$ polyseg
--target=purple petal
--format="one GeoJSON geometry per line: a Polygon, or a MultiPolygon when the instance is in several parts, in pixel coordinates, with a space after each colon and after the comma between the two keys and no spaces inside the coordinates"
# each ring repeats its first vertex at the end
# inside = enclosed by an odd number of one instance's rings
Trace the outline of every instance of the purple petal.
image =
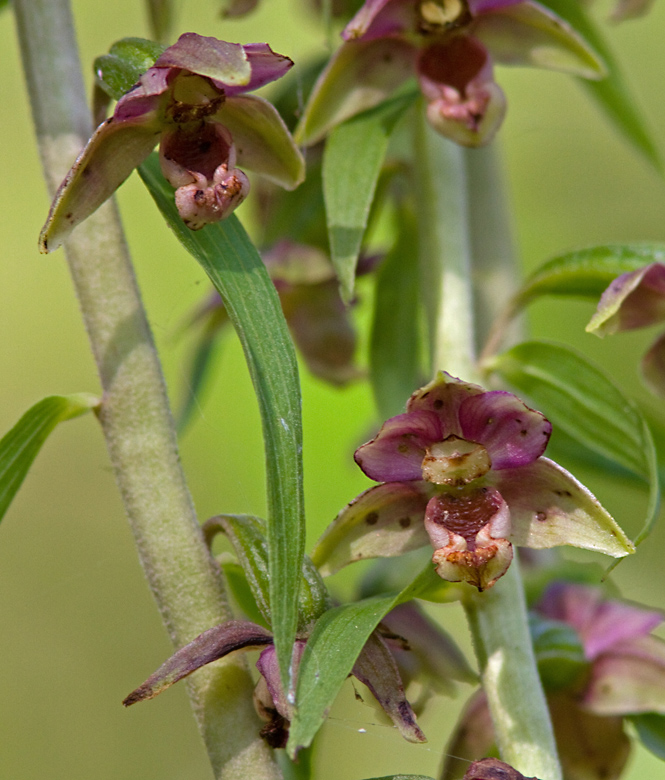
{"type": "Polygon", "coordinates": [[[583,705],[596,714],[605,716],[610,715],[622,715],[655,712],[665,715],[665,642],[657,637],[649,636],[622,643],[597,659],[592,666],[592,676],[584,696],[583,705]]]}
{"type": "Polygon", "coordinates": [[[46,222],[40,236],[40,250],[45,253],[57,249],[67,237],[73,228],[89,216],[107,200],[139,164],[145,160],[158,141],[161,128],[152,114],[148,113],[133,122],[119,122],[112,117],[97,128],[57,191],[46,222]]]}
{"type": "Polygon", "coordinates": [[[317,543],[311,557],[323,576],[331,574],[349,563],[367,558],[382,557],[394,557],[429,544],[423,521],[426,504],[432,494],[430,486],[422,482],[404,482],[379,485],[367,490],[351,502],[328,527],[317,543]]]}
{"type": "Polygon", "coordinates": [[[253,622],[232,620],[214,627],[204,632],[179,650],[139,687],[126,697],[122,704],[129,706],[137,702],[155,697],[164,690],[203,666],[221,658],[236,650],[249,649],[272,644],[273,640],[271,632],[253,622]]]}
{"type": "Polygon", "coordinates": [[[243,45],[227,42],[193,33],[185,33],[179,37],[178,41],[164,51],[154,64],[154,68],[179,68],[211,79],[221,88],[234,87],[248,87],[252,75],[250,63],[243,45]]]}
{"type": "Polygon", "coordinates": [[[256,96],[243,95],[228,98],[214,118],[227,128],[233,137],[237,155],[237,165],[242,168],[246,167],[264,176],[284,188],[291,191],[303,181],[305,173],[305,166],[303,157],[277,110],[267,101],[256,96]]]}
{"type": "Polygon", "coordinates": [[[568,472],[549,459],[542,457],[532,463],[518,468],[490,472],[488,478],[498,489],[509,506],[511,515],[511,532],[510,539],[515,545],[541,549],[562,545],[569,545],[597,551],[616,557],[622,557],[635,551],[634,547],[622,530],[592,494],[568,472]]]}
{"type": "Polygon", "coordinates": [[[356,450],[355,457],[356,462],[367,476],[378,481],[393,482],[422,479],[422,462],[428,446],[444,439],[440,419],[434,411],[418,410],[393,417],[384,423],[376,437],[356,450]]]}
{"type": "Polygon", "coordinates": [[[395,661],[384,641],[374,632],[370,636],[354,665],[352,673],[356,678],[366,685],[406,740],[417,743],[427,742],[426,738],[416,723],[415,715],[406,697],[395,661]]]}
{"type": "Polygon", "coordinates": [[[275,53],[267,43],[251,43],[243,46],[247,58],[251,67],[251,76],[248,84],[241,89],[232,87],[226,89],[227,96],[246,91],[253,91],[284,76],[293,66],[293,62],[289,57],[275,53]]]}
{"type": "Polygon", "coordinates": [[[644,380],[647,385],[654,394],[661,396],[665,396],[665,334],[662,334],[653,344],[642,359],[641,365],[641,369],[644,380]]]}
{"type": "Polygon", "coordinates": [[[369,41],[351,41],[341,46],[331,59],[319,78],[308,101],[305,113],[296,132],[297,142],[309,145],[321,141],[328,131],[347,119],[382,102],[414,73],[417,48],[409,42],[395,37],[369,41]]]}
{"type": "Polygon", "coordinates": [[[644,15],[649,12],[653,4],[653,0],[618,0],[612,12],[610,17],[613,22],[620,22],[630,19],[634,19],[644,15]]]}
{"type": "MultiPolygon", "coordinates": [[[[274,645],[270,645],[262,651],[255,665],[265,680],[275,708],[285,719],[292,720],[292,706],[288,701],[282,687],[279,665],[274,645]]],[[[293,677],[295,680],[305,646],[305,642],[298,640],[294,645],[291,663],[293,677]]]]}
{"type": "Polygon", "coordinates": [[[438,376],[431,382],[414,393],[407,403],[407,413],[426,411],[436,414],[441,422],[441,437],[440,441],[452,435],[464,438],[459,421],[459,410],[461,405],[468,397],[482,394],[486,392],[483,388],[477,385],[465,382],[450,375],[445,372],[439,372],[438,376]]]}
{"type": "Polygon", "coordinates": [[[616,278],[602,294],[596,312],[585,329],[600,336],[648,326],[665,320],[665,264],[657,262],[646,266],[640,270],[624,274],[616,278]]]}
{"type": "Polygon", "coordinates": [[[662,613],[619,601],[604,599],[600,589],[569,583],[554,583],[547,590],[537,608],[539,612],[550,618],[562,621],[574,627],[582,640],[587,658],[592,659],[609,650],[616,644],[647,635],[665,619],[662,613]]]}
{"type": "Polygon", "coordinates": [[[465,439],[482,444],[488,450],[492,463],[492,469],[497,470],[521,467],[531,463],[544,453],[553,427],[542,414],[527,407],[522,401],[512,394],[504,391],[493,391],[466,398],[460,406],[459,415],[460,428],[465,439]]]}
{"type": "Polygon", "coordinates": [[[118,100],[114,112],[114,120],[123,121],[136,119],[152,111],[157,111],[163,102],[158,99],[171,88],[171,84],[177,75],[177,71],[153,67],[141,76],[138,84],[118,100]]]}
{"type": "Polygon", "coordinates": [[[343,39],[347,41],[361,38],[367,40],[398,35],[409,30],[414,27],[416,21],[414,4],[408,0],[367,0],[342,32],[343,39]]]}
{"type": "Polygon", "coordinates": [[[592,79],[599,79],[606,75],[605,66],[583,38],[563,19],[544,6],[528,0],[516,3],[498,4],[491,8],[485,6],[476,18],[470,29],[471,34],[485,44],[496,62],[511,65],[527,65],[561,71],[592,79]]]}

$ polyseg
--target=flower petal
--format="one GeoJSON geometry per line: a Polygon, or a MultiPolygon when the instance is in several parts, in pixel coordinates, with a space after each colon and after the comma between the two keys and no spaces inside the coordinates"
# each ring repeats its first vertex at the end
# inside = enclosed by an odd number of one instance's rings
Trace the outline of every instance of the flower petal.
{"type": "Polygon", "coordinates": [[[419,410],[395,416],[384,423],[376,437],[356,450],[354,457],[356,462],[367,476],[378,481],[393,482],[422,479],[422,461],[426,454],[426,449],[429,445],[443,440],[444,436],[438,415],[431,411],[419,410]]]}
{"type": "Polygon", "coordinates": [[[296,286],[309,286],[335,280],[336,276],[334,269],[328,257],[321,249],[286,238],[279,241],[261,255],[272,279],[280,289],[296,286]]]}
{"type": "Polygon", "coordinates": [[[151,113],[144,113],[141,118],[133,121],[118,121],[112,117],[99,126],[83,150],[60,186],[53,201],[47,220],[41,232],[39,241],[40,251],[46,253],[58,248],[74,228],[103,204],[128,177],[134,169],[146,159],[158,141],[161,128],[151,113]]]}
{"type": "Polygon", "coordinates": [[[349,563],[367,558],[380,557],[394,557],[429,544],[429,539],[424,527],[423,520],[426,505],[432,493],[429,486],[421,482],[397,482],[375,486],[361,494],[346,507],[326,530],[317,543],[311,557],[323,576],[331,574],[349,563]]]}
{"type": "MultiPolygon", "coordinates": [[[[281,678],[277,655],[274,645],[270,645],[262,651],[255,665],[265,680],[276,710],[287,720],[291,721],[293,708],[284,692],[281,682],[281,678]]],[[[297,679],[297,673],[305,646],[305,641],[297,640],[294,645],[291,666],[293,679],[297,679]]]]}
{"type": "Polygon", "coordinates": [[[154,68],[180,68],[212,79],[222,87],[241,87],[248,88],[252,74],[252,68],[244,47],[239,44],[222,41],[212,37],[202,36],[195,33],[185,33],[156,60],[154,68]]]}
{"type": "Polygon", "coordinates": [[[615,279],[602,294],[596,311],[586,328],[587,331],[602,336],[626,330],[645,327],[665,320],[665,264],[656,262],[636,271],[625,273],[615,279]]]}
{"type": "Polygon", "coordinates": [[[621,529],[593,495],[567,471],[548,459],[541,457],[535,462],[517,469],[507,469],[489,474],[510,508],[512,525],[510,540],[519,546],[541,549],[562,545],[570,545],[600,552],[616,557],[622,557],[635,551],[634,547],[621,529]]]}
{"type": "Polygon", "coordinates": [[[496,62],[511,65],[528,65],[561,71],[591,79],[601,79],[607,74],[604,64],[586,42],[568,23],[544,6],[530,0],[522,0],[522,2],[503,4],[477,16],[471,29],[473,35],[478,38],[486,45],[496,62]]]}
{"type": "Polygon", "coordinates": [[[268,101],[256,96],[243,95],[228,98],[215,118],[231,132],[236,148],[238,166],[248,168],[262,175],[288,190],[294,189],[304,180],[305,172],[304,159],[277,110],[268,101]]]}
{"type": "Polygon", "coordinates": [[[522,467],[534,461],[543,454],[548,443],[552,428],[548,420],[539,412],[532,410],[513,394],[503,391],[493,391],[466,398],[460,406],[459,419],[461,429],[464,438],[482,444],[488,451],[494,470],[522,467]]]}
{"type": "Polygon", "coordinates": [[[320,141],[329,130],[351,117],[384,101],[405,81],[414,73],[417,49],[406,41],[396,38],[383,38],[370,41],[352,41],[341,46],[332,58],[318,80],[307,104],[304,115],[295,134],[298,142],[307,145],[320,141]]]}
{"type": "Polygon", "coordinates": [[[226,95],[233,95],[245,91],[253,91],[284,76],[292,67],[294,63],[289,57],[274,52],[267,43],[250,43],[243,46],[246,55],[251,67],[251,76],[247,85],[242,88],[225,87],[226,95]]]}
{"type": "Polygon", "coordinates": [[[592,676],[584,696],[583,705],[597,715],[622,715],[652,712],[665,714],[665,641],[652,635],[624,642],[597,658],[592,667],[592,676]]]}
{"type": "Polygon", "coordinates": [[[139,687],[124,699],[123,704],[129,706],[137,702],[153,698],[164,690],[203,666],[221,658],[236,650],[249,649],[272,644],[273,640],[272,633],[260,626],[248,621],[231,620],[207,630],[179,650],[139,687]]]}
{"type": "Polygon", "coordinates": [[[641,363],[641,369],[644,381],[653,393],[660,396],[665,396],[665,334],[662,334],[653,344],[644,356],[641,363]]]}
{"type": "Polygon", "coordinates": [[[571,583],[557,582],[549,586],[536,608],[542,614],[550,618],[564,622],[575,628],[583,643],[586,657],[592,659],[609,650],[616,644],[647,635],[665,619],[663,614],[655,610],[649,610],[626,602],[605,599],[601,589],[571,583]]]}
{"type": "Polygon", "coordinates": [[[459,412],[461,404],[470,396],[482,394],[486,392],[481,386],[465,382],[452,376],[446,372],[440,371],[435,379],[412,394],[407,404],[407,413],[424,410],[434,412],[441,421],[443,440],[452,434],[463,439],[463,435],[459,422],[459,412]]]}
{"type": "Polygon", "coordinates": [[[352,674],[359,680],[366,685],[406,740],[417,743],[422,743],[427,741],[425,736],[417,724],[415,715],[405,695],[404,688],[394,659],[385,643],[375,631],[370,636],[353,667],[352,674]]]}
{"type": "Polygon", "coordinates": [[[415,23],[415,11],[414,4],[400,0],[367,0],[342,32],[343,39],[347,41],[360,38],[367,40],[383,37],[393,36],[411,29],[415,23]]]}

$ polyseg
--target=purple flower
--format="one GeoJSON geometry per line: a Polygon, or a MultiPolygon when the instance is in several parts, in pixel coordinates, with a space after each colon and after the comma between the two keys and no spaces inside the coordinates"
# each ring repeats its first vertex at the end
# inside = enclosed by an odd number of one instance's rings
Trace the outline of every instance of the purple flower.
{"type": "MultiPolygon", "coordinates": [[[[624,717],[646,713],[665,714],[665,642],[649,633],[665,619],[661,613],[617,600],[605,599],[600,589],[570,583],[553,583],[536,608],[537,613],[551,624],[573,629],[582,651],[581,663],[572,666],[572,673],[561,677],[556,685],[544,675],[543,679],[565,780],[616,780],[621,776],[630,752],[630,742],[624,731],[624,717]]],[[[488,705],[483,693],[478,691],[468,702],[446,751],[458,759],[448,758],[442,780],[453,780],[462,775],[464,765],[459,759],[473,759],[492,751],[494,736],[488,705]]],[[[560,653],[562,647],[555,642],[554,651],[560,653]]]]}
{"type": "MultiPolygon", "coordinates": [[[[260,734],[275,748],[282,748],[286,745],[292,708],[282,688],[277,658],[270,630],[249,621],[232,620],[209,629],[178,651],[139,687],[125,698],[123,705],[128,706],[154,697],[170,686],[207,664],[224,657],[233,651],[263,649],[256,665],[261,675],[255,691],[255,704],[258,714],[266,723],[260,734]]],[[[412,742],[425,742],[426,738],[418,726],[412,709],[404,694],[404,690],[394,658],[379,633],[375,630],[365,645],[352,670],[352,674],[368,687],[405,739],[412,742]]],[[[297,640],[294,648],[293,663],[296,673],[306,642],[306,637],[297,640]]]]}
{"type": "MultiPolygon", "coordinates": [[[[587,326],[586,330],[602,337],[608,334],[645,327],[655,324],[665,322],[665,263],[654,262],[636,271],[626,273],[618,277],[610,284],[601,297],[597,310],[587,326]]],[[[642,373],[647,384],[654,393],[665,397],[665,334],[662,334],[652,345],[642,360],[642,373]]]]}
{"type": "Polygon", "coordinates": [[[304,162],[279,114],[265,99],[245,94],[283,76],[293,64],[289,58],[274,53],[267,44],[257,43],[244,46],[186,32],[174,45],[166,49],[136,85],[118,101],[113,116],[99,126],[58,190],[39,241],[43,252],[55,250],[77,224],[94,212],[150,153],[159,142],[162,173],[176,189],[176,206],[186,224],[194,230],[227,217],[246,197],[250,182],[237,165],[257,171],[287,188],[295,188],[304,178],[304,162]]]}
{"type": "Polygon", "coordinates": [[[594,79],[604,76],[603,66],[581,37],[562,19],[547,8],[532,0],[367,0],[342,33],[345,42],[319,80],[301,127],[301,139],[311,143],[321,138],[329,128],[357,113],[381,102],[414,73],[427,103],[427,118],[436,131],[462,145],[474,147],[489,143],[502,122],[506,107],[505,95],[493,79],[494,62],[511,65],[529,65],[559,70],[594,79]]]}
{"type": "Polygon", "coordinates": [[[319,541],[311,557],[324,576],[351,562],[370,557],[391,557],[431,543],[435,550],[433,560],[439,575],[447,581],[467,581],[482,590],[492,586],[506,571],[513,557],[513,543],[538,549],[569,544],[621,557],[634,550],[631,543],[591,493],[560,466],[542,456],[552,428],[543,415],[529,408],[515,396],[505,391],[487,391],[441,372],[433,382],[412,394],[405,413],[387,420],[373,440],[357,449],[355,460],[368,477],[385,483],[367,490],[345,508],[319,541]]]}

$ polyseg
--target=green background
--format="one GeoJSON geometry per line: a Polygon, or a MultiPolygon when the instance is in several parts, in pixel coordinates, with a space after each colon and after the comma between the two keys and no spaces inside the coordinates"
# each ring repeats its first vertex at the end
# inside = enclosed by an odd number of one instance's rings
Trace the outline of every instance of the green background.
{"type": "MultiPolygon", "coordinates": [[[[189,780],[211,776],[192,718],[183,686],[147,704],[124,711],[119,702],[169,655],[171,648],[144,581],[108,463],[101,434],[91,416],[62,425],[44,449],[0,528],[0,779],[189,780]]],[[[665,185],[658,175],[622,142],[572,79],[558,74],[500,68],[496,73],[509,98],[509,112],[501,136],[513,203],[516,239],[527,269],[569,248],[610,241],[665,241],[665,185]]],[[[0,16],[1,176],[0,203],[0,432],[8,429],[30,405],[49,393],[98,392],[98,383],[61,251],[45,258],[37,253],[36,238],[48,208],[17,52],[11,10],[0,16]]],[[[201,520],[219,511],[264,513],[263,458],[257,411],[239,347],[232,337],[224,343],[215,388],[182,443],[182,459],[201,520]]],[[[166,230],[136,176],[121,188],[119,199],[142,290],[174,400],[179,401],[187,372],[187,339],[179,336],[183,320],[208,289],[202,273],[166,230]]],[[[371,397],[363,384],[337,392],[303,373],[306,491],[310,544],[340,508],[368,483],[352,462],[352,450],[370,434],[374,420],[371,397]]],[[[369,702],[356,701],[351,683],[346,684],[320,742],[318,780],[351,780],[400,772],[433,774],[462,699],[435,701],[420,721],[430,743],[419,747],[404,743],[369,702]]],[[[297,59],[326,45],[300,0],[288,0],[295,19],[289,20],[282,2],[264,0],[261,11],[243,23],[220,21],[214,1],[179,3],[179,28],[240,42],[267,40],[275,50],[297,59]]],[[[665,133],[664,63],[661,44],[665,7],[658,3],[648,18],[605,28],[662,152],[665,133]]],[[[638,333],[602,341],[583,332],[593,307],[584,303],[543,302],[532,308],[531,324],[534,335],[572,342],[606,365],[624,387],[641,393],[635,365],[653,333],[638,333]]],[[[123,36],[148,36],[142,4],[133,0],[102,3],[80,0],[73,5],[85,64],[123,36]]],[[[633,558],[621,564],[614,576],[627,597],[663,608],[665,531],[661,525],[633,558]]],[[[589,485],[632,535],[638,530],[646,496],[626,485],[589,479],[589,485]]],[[[636,750],[628,778],[665,778],[665,765],[636,750]]],[[[457,606],[435,609],[468,648],[468,638],[457,606]]],[[[593,9],[601,19],[609,10],[604,4],[593,9]]],[[[337,577],[343,590],[350,580],[344,573],[337,577]]]]}

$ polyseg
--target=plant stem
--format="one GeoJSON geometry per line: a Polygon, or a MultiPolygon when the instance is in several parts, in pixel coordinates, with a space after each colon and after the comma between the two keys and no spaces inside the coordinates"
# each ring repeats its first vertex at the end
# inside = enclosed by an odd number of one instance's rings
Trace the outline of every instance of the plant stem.
{"type": "Polygon", "coordinates": [[[471,594],[465,599],[465,607],[480,667],[483,687],[488,700],[498,746],[503,760],[528,777],[535,777],[541,780],[561,780],[561,773],[548,710],[535,663],[528,627],[525,600],[517,559],[515,557],[506,573],[495,586],[483,593],[471,594]]]}
{"type": "MultiPolygon", "coordinates": [[[[466,152],[438,135],[426,125],[421,111],[415,137],[419,223],[419,248],[434,370],[442,368],[467,381],[479,381],[475,358],[475,329],[484,334],[488,327],[488,319],[502,303],[495,299],[494,276],[502,281],[501,297],[509,295],[516,279],[507,212],[499,184],[499,168],[489,152],[466,152]],[[472,267],[476,270],[476,311],[474,318],[472,267]]],[[[503,578],[487,592],[475,594],[469,586],[465,606],[502,759],[526,775],[544,780],[561,780],[553,732],[532,649],[522,583],[516,558],[503,578]]]]}
{"type": "MultiPolygon", "coordinates": [[[[206,629],[230,617],[220,572],[205,546],[179,460],[175,434],[161,370],[114,204],[106,204],[77,229],[66,243],[67,258],[103,388],[103,401],[99,415],[117,480],[147,578],[173,642],[179,648],[206,629]]],[[[68,0],[14,0],[24,67],[45,175],[50,193],[54,192],[91,130],[68,0]]],[[[216,778],[252,777],[273,780],[281,774],[258,732],[260,724],[252,706],[252,682],[246,667],[235,660],[206,667],[190,678],[189,692],[198,724],[206,744],[216,778]]]]}
{"type": "Polygon", "coordinates": [[[423,110],[416,110],[414,139],[416,174],[415,190],[417,199],[418,225],[419,232],[418,241],[423,295],[430,338],[431,373],[444,370],[459,378],[472,379],[475,374],[475,354],[472,289],[471,284],[471,250],[467,201],[466,172],[463,149],[437,134],[426,121],[423,110]]]}

